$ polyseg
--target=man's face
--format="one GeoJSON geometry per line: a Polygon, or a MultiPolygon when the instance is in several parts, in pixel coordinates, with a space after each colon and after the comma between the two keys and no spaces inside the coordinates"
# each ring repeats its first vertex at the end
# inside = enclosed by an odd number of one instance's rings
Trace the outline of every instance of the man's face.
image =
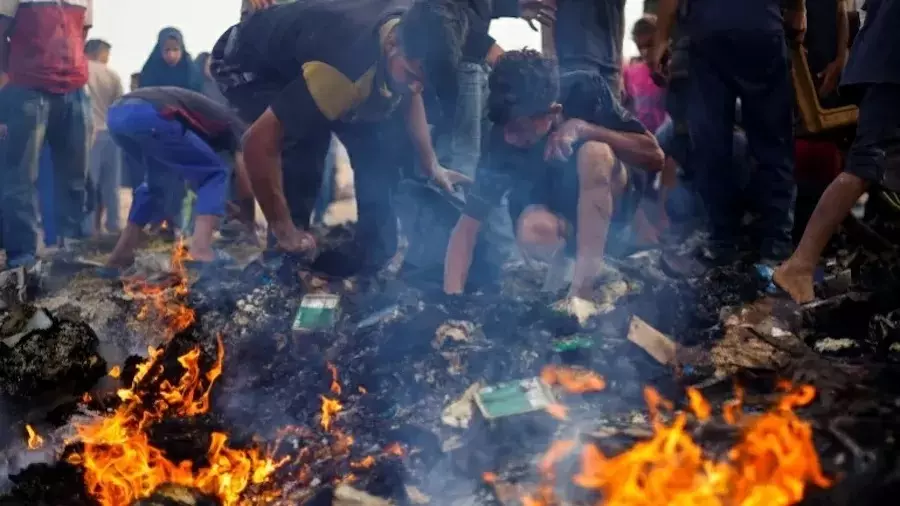
{"type": "Polygon", "coordinates": [[[410,93],[418,94],[424,90],[424,73],[421,61],[408,59],[398,51],[388,56],[388,70],[390,77],[392,88],[401,93],[408,89],[410,93]]]}
{"type": "Polygon", "coordinates": [[[529,116],[523,116],[514,118],[504,126],[504,137],[506,142],[514,146],[521,148],[527,148],[537,143],[546,137],[551,129],[558,114],[559,108],[558,104],[554,104],[548,111],[540,114],[529,116]]]}
{"type": "Polygon", "coordinates": [[[101,63],[106,64],[109,62],[110,54],[110,49],[105,48],[99,50],[96,57],[96,60],[101,63]]]}
{"type": "Polygon", "coordinates": [[[182,51],[180,43],[175,39],[170,38],[165,41],[162,48],[162,55],[164,60],[168,65],[173,66],[178,64],[182,57],[182,51]]]}

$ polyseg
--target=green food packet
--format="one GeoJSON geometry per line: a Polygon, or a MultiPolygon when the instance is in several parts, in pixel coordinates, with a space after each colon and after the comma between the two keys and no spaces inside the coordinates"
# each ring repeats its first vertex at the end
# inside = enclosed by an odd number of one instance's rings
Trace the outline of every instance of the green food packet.
{"type": "Polygon", "coordinates": [[[590,336],[575,335],[555,340],[552,345],[553,350],[558,353],[577,351],[584,350],[588,350],[594,347],[594,341],[590,336]]]}
{"type": "Polygon", "coordinates": [[[549,406],[557,402],[551,389],[537,378],[525,379],[525,380],[506,382],[493,386],[485,387],[478,391],[475,397],[475,402],[484,418],[490,420],[544,410],[549,406]]]}
{"type": "Polygon", "coordinates": [[[333,294],[308,294],[303,297],[300,307],[294,318],[292,326],[292,330],[297,331],[313,331],[330,329],[334,326],[338,318],[340,307],[340,296],[333,294]]]}

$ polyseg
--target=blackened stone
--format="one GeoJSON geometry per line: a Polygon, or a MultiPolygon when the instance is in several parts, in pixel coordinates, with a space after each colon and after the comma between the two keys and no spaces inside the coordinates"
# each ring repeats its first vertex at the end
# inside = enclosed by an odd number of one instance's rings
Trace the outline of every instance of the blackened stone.
{"type": "Polygon", "coordinates": [[[45,464],[33,464],[18,474],[10,477],[13,486],[9,493],[0,498],[0,506],[58,506],[62,505],[71,506],[96,506],[97,502],[89,496],[85,488],[82,471],[78,468],[62,462],[53,465],[45,464]]]}
{"type": "Polygon", "coordinates": [[[51,393],[62,396],[69,395],[79,395],[89,390],[106,372],[106,363],[98,353],[99,339],[87,323],[56,319],[48,316],[51,322],[48,328],[42,328],[31,331],[10,346],[7,342],[0,346],[0,392],[17,401],[31,401],[51,393]]]}

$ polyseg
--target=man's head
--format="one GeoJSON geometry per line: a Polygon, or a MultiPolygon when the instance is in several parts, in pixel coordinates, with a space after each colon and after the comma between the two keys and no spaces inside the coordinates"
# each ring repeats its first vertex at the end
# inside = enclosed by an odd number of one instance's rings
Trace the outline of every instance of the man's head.
{"type": "Polygon", "coordinates": [[[560,91],[558,66],[554,60],[543,56],[537,51],[527,49],[520,51],[511,51],[504,54],[499,60],[489,78],[490,93],[488,103],[488,111],[490,120],[503,128],[506,141],[514,146],[525,147],[530,146],[546,136],[562,109],[558,101],[560,91]]]}
{"type": "Polygon", "coordinates": [[[389,73],[393,83],[400,87],[405,87],[414,92],[420,92],[427,81],[437,88],[449,80],[456,81],[455,73],[461,57],[462,47],[468,31],[468,18],[465,10],[457,0],[416,0],[407,12],[402,17],[397,27],[389,37],[385,48],[389,73]]]}
{"type": "Polygon", "coordinates": [[[645,14],[642,18],[637,21],[633,27],[632,32],[632,38],[640,53],[642,58],[646,61],[649,52],[652,47],[657,28],[657,17],[653,14],[645,14]]]}
{"type": "Polygon", "coordinates": [[[85,43],[84,50],[86,56],[91,60],[97,61],[106,64],[109,60],[111,45],[106,41],[98,39],[90,39],[85,43]]]}

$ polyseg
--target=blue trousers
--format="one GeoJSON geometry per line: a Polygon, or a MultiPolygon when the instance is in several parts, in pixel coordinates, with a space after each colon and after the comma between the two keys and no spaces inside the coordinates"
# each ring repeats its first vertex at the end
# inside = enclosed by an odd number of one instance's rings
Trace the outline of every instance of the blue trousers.
{"type": "Polygon", "coordinates": [[[752,183],[761,220],[761,254],[763,258],[777,260],[789,256],[792,248],[793,209],[796,193],[794,178],[792,105],[793,99],[786,42],[782,33],[725,34],[691,41],[687,90],[688,102],[687,118],[691,141],[689,161],[696,173],[698,190],[709,212],[713,240],[724,243],[732,242],[739,229],[743,210],[740,205],[738,181],[733,169],[733,126],[735,122],[735,101],[740,98],[742,106],[742,122],[747,136],[749,153],[759,165],[752,183]]]}
{"type": "Polygon", "coordinates": [[[55,220],[54,191],[54,180],[52,154],[48,146],[45,145],[41,151],[39,164],[38,187],[38,193],[39,207],[41,215],[41,223],[44,236],[44,245],[49,246],[56,245],[58,238],[55,220]]]}
{"type": "Polygon", "coordinates": [[[0,89],[0,123],[7,125],[6,137],[0,143],[0,213],[2,217],[2,235],[10,266],[26,264],[33,260],[37,246],[37,210],[35,206],[41,149],[46,142],[53,154],[54,220],[59,237],[77,238],[83,235],[82,226],[86,210],[87,161],[90,138],[90,105],[85,92],[81,89],[64,94],[54,94],[10,84],[0,89]]]}
{"type": "Polygon", "coordinates": [[[177,121],[162,117],[151,103],[137,99],[126,99],[112,106],[108,114],[108,124],[110,135],[125,153],[141,161],[146,170],[144,182],[134,191],[134,197],[127,221],[140,227],[166,218],[167,189],[174,187],[173,180],[189,184],[197,196],[194,212],[198,215],[224,216],[228,169],[225,161],[197,135],[177,121]]]}

